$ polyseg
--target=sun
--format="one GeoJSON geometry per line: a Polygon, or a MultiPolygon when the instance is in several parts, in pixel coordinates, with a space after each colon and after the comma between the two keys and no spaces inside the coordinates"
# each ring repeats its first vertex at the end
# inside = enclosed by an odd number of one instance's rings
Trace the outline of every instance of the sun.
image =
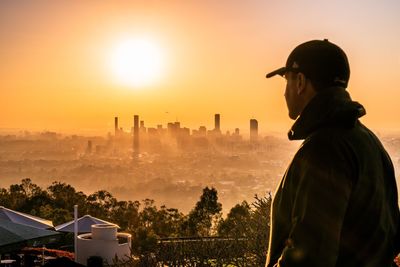
{"type": "Polygon", "coordinates": [[[148,86],[154,84],[159,80],[163,67],[163,57],[161,49],[156,43],[149,40],[141,39],[131,39],[127,40],[124,40],[114,46],[111,56],[111,66],[113,74],[117,82],[127,86],[140,87],[148,86]]]}

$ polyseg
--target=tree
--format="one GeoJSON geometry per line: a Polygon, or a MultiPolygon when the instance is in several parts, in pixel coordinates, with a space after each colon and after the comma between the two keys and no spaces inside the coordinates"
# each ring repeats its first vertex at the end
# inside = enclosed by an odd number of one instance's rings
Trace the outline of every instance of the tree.
{"type": "Polygon", "coordinates": [[[272,196],[269,192],[265,197],[259,197],[255,194],[255,200],[252,204],[253,207],[250,221],[249,222],[249,234],[247,235],[248,239],[248,249],[251,254],[255,255],[254,260],[254,266],[264,266],[266,261],[266,252],[268,247],[270,224],[271,226],[270,217],[272,200],[272,196]]]}
{"type": "Polygon", "coordinates": [[[105,190],[101,190],[92,194],[87,197],[87,211],[90,215],[101,218],[107,220],[111,220],[111,212],[113,207],[116,206],[117,201],[112,195],[112,194],[105,190]]]}
{"type": "Polygon", "coordinates": [[[180,225],[183,218],[183,214],[176,209],[170,209],[163,205],[160,209],[156,211],[153,223],[152,228],[155,234],[159,237],[163,238],[170,237],[179,236],[180,225]]]}
{"type": "MultiPolygon", "coordinates": [[[[169,209],[165,206],[161,206],[159,210],[155,205],[154,200],[148,199],[143,200],[143,208],[139,214],[139,225],[131,230],[133,238],[132,245],[134,252],[144,256],[144,258],[149,257],[150,254],[156,252],[157,242],[157,238],[170,237],[179,235],[180,226],[183,216],[177,209],[169,209]]],[[[148,266],[145,263],[144,266],[148,266]]]]}
{"type": "Polygon", "coordinates": [[[24,207],[23,206],[22,211],[26,212],[35,216],[42,217],[47,219],[51,219],[52,215],[52,213],[50,212],[46,214],[42,212],[42,207],[53,207],[53,203],[52,199],[47,191],[44,191],[40,189],[33,195],[29,198],[26,199],[24,207]]]}
{"type": "Polygon", "coordinates": [[[135,254],[142,255],[147,255],[155,251],[156,250],[157,242],[157,236],[153,231],[146,228],[142,226],[139,226],[132,234],[132,249],[135,254]]]}
{"type": "Polygon", "coordinates": [[[225,220],[221,220],[218,226],[218,233],[220,236],[233,237],[246,237],[249,232],[249,226],[250,226],[249,222],[252,214],[250,206],[245,200],[240,204],[236,204],[230,211],[227,216],[225,220]]]}
{"type": "Polygon", "coordinates": [[[209,236],[215,233],[215,227],[220,219],[221,217],[222,204],[218,202],[218,194],[216,188],[209,188],[207,187],[203,189],[203,193],[200,198],[200,199],[196,204],[195,208],[191,211],[182,225],[182,230],[185,235],[194,236],[209,236]]]}
{"type": "Polygon", "coordinates": [[[2,206],[9,207],[11,208],[11,200],[10,195],[7,189],[3,188],[0,188],[0,202],[2,206]]]}
{"type": "Polygon", "coordinates": [[[71,211],[61,208],[53,208],[51,205],[47,204],[48,205],[40,206],[38,208],[39,210],[37,216],[51,220],[55,226],[64,223],[73,219],[73,217],[71,211]]]}
{"type": "Polygon", "coordinates": [[[162,238],[175,236],[179,236],[180,232],[180,226],[182,222],[183,218],[183,214],[176,209],[167,208],[165,205],[161,206],[159,210],[154,204],[154,200],[147,199],[143,201],[144,208],[140,213],[140,226],[150,230],[157,236],[162,238]]]}
{"type": "Polygon", "coordinates": [[[10,185],[9,192],[9,199],[8,204],[9,202],[9,208],[16,210],[24,211],[22,209],[25,204],[27,198],[22,186],[18,184],[12,184],[14,185],[10,185]]]}
{"type": "Polygon", "coordinates": [[[21,184],[20,183],[21,188],[25,194],[26,198],[30,198],[42,192],[42,189],[38,186],[35,184],[31,182],[33,181],[29,178],[24,178],[26,179],[22,179],[21,184]]]}
{"type": "Polygon", "coordinates": [[[153,224],[156,219],[157,208],[156,207],[154,204],[155,201],[151,199],[146,199],[142,201],[144,206],[143,209],[140,213],[140,225],[143,227],[147,229],[151,229],[153,226],[153,224]]]}
{"type": "MultiPolygon", "coordinates": [[[[247,257],[244,266],[264,266],[266,261],[266,253],[268,245],[270,222],[270,214],[272,199],[272,197],[270,193],[263,197],[259,197],[255,194],[255,200],[249,205],[245,201],[232,208],[225,220],[222,220],[218,228],[218,233],[223,236],[236,238],[237,242],[241,240],[248,240],[242,246],[250,257],[247,257]]],[[[238,261],[236,265],[240,265],[238,261]]]]}
{"type": "Polygon", "coordinates": [[[40,207],[53,203],[48,193],[40,188],[38,185],[34,184],[30,178],[26,178],[22,179],[20,184],[11,185],[8,193],[2,189],[5,198],[3,206],[5,205],[12,209],[38,216],[41,216],[40,211],[40,207]]]}
{"type": "Polygon", "coordinates": [[[139,209],[140,203],[137,201],[116,201],[112,207],[111,211],[111,215],[110,215],[113,221],[114,221],[120,226],[122,230],[131,231],[139,226],[139,209]]]}
{"type": "Polygon", "coordinates": [[[52,185],[47,188],[47,190],[52,200],[52,204],[53,208],[59,208],[68,210],[72,214],[74,209],[74,205],[78,205],[79,209],[79,214],[86,214],[86,195],[81,192],[77,192],[72,186],[65,183],[57,182],[53,182],[52,185]]]}

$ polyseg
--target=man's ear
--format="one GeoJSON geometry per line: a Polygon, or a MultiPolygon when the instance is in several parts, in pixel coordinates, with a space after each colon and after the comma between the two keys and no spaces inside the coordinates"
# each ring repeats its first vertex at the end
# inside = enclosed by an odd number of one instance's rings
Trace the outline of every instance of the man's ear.
{"type": "Polygon", "coordinates": [[[299,95],[303,93],[306,87],[306,78],[304,74],[302,73],[297,73],[296,77],[296,81],[297,93],[299,95]]]}

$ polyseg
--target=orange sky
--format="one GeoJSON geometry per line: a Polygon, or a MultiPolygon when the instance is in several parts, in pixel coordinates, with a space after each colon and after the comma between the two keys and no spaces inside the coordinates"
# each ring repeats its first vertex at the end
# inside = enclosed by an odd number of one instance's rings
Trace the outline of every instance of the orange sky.
{"type": "Polygon", "coordinates": [[[113,129],[113,118],[118,115],[125,130],[131,127],[134,113],[150,127],[178,119],[183,126],[195,128],[201,125],[213,128],[213,113],[221,113],[221,128],[225,131],[239,127],[245,132],[249,125],[249,118],[258,118],[260,131],[264,133],[273,130],[286,131],[292,123],[288,117],[283,95],[284,82],[281,78],[265,79],[265,73],[283,65],[289,53],[296,45],[307,40],[327,38],[342,47],[348,55],[352,71],[349,89],[354,99],[365,105],[368,115],[362,120],[372,128],[377,130],[394,129],[400,130],[400,91],[398,79],[400,72],[400,4],[398,0],[321,1],[303,0],[262,0],[142,1],[18,1],[6,0],[0,2],[0,74],[1,110],[0,131],[18,129],[45,130],[64,132],[105,134],[113,129]],[[128,38],[142,38],[153,41],[163,53],[163,72],[149,86],[130,86],[119,84],[111,70],[110,61],[113,47],[128,38]]]}

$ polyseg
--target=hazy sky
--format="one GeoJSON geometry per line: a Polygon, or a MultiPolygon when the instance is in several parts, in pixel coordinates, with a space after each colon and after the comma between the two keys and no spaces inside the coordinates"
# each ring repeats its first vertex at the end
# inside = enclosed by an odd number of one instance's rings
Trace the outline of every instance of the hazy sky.
{"type": "MultiPolygon", "coordinates": [[[[236,127],[247,130],[251,118],[258,118],[260,131],[287,130],[293,122],[288,119],[283,94],[285,84],[282,78],[265,79],[265,73],[283,65],[290,51],[301,42],[326,38],[342,47],[347,53],[351,66],[350,91],[354,99],[365,105],[368,115],[362,120],[373,129],[400,129],[400,92],[399,88],[400,66],[400,0],[319,1],[305,0],[224,0],[96,1],[27,1],[1,0],[0,5],[0,55],[1,129],[25,129],[63,131],[83,133],[92,132],[105,133],[113,130],[113,117],[119,116],[121,125],[126,129],[131,128],[134,114],[139,114],[146,126],[151,127],[178,119],[184,127],[196,128],[201,125],[213,128],[213,113],[221,113],[221,130],[232,130],[236,127]],[[142,40],[150,47],[157,47],[159,66],[149,65],[154,74],[145,85],[124,84],[113,67],[117,48],[131,40],[142,40]]],[[[150,56],[144,51],[136,51],[144,57],[141,67],[150,56]]],[[[134,66],[120,64],[119,68],[134,68],[134,66]]]]}

